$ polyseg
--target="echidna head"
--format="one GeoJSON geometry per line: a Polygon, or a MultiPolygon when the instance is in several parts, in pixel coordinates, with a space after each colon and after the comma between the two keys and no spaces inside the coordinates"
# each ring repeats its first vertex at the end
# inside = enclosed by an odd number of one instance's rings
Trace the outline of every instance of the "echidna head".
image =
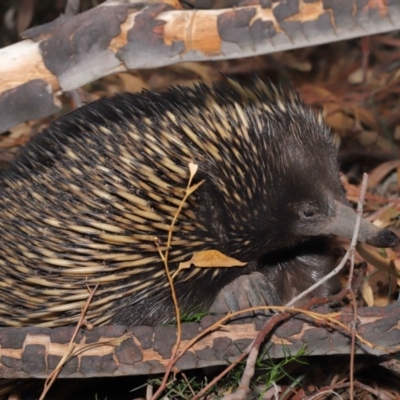
{"type": "MultiPolygon", "coordinates": [[[[336,150],[329,130],[315,114],[299,100],[298,96],[291,92],[286,96],[272,85],[266,86],[257,80],[253,89],[230,82],[232,86],[228,94],[226,87],[216,86],[213,101],[224,98],[224,103],[210,109],[208,125],[217,127],[214,135],[208,134],[204,145],[208,153],[208,161],[199,167],[205,172],[206,184],[200,192],[200,212],[208,231],[221,239],[220,248],[244,261],[259,257],[267,252],[294,245],[313,236],[333,234],[351,238],[356,220],[356,215],[348,205],[339,175],[336,150]],[[228,141],[218,135],[221,128],[229,131],[228,141]],[[212,136],[218,137],[218,143],[209,143],[212,136]]],[[[379,247],[395,247],[398,243],[398,237],[389,231],[380,229],[363,220],[358,238],[360,242],[366,242],[379,247]]]]}
{"type": "MultiPolygon", "coordinates": [[[[281,166],[283,179],[281,187],[286,187],[280,192],[275,192],[280,204],[276,205],[277,215],[284,214],[287,222],[287,239],[291,238],[294,242],[306,239],[311,236],[330,235],[336,235],[351,239],[353,235],[356,223],[356,214],[349,206],[340,178],[337,160],[337,152],[332,140],[331,132],[322,124],[322,118],[317,118],[308,110],[301,109],[302,105],[298,103],[295,111],[290,107],[291,102],[288,107],[288,113],[299,113],[296,117],[291,117],[284,130],[292,133],[285,144],[281,145],[280,152],[289,152],[291,162],[287,164],[287,158],[281,166]]],[[[358,237],[358,241],[378,247],[396,247],[400,241],[392,231],[380,229],[362,218],[358,237]]]]}

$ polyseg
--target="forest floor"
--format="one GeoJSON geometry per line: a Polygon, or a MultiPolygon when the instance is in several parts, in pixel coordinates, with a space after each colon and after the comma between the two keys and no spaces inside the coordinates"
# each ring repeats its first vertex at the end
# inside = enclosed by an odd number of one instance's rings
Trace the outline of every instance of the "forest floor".
{"type": "MultiPolygon", "coordinates": [[[[331,128],[339,149],[339,161],[348,198],[355,205],[359,195],[361,178],[364,171],[369,174],[368,189],[365,201],[365,216],[380,226],[389,227],[399,234],[400,188],[400,36],[398,32],[249,58],[215,62],[190,62],[152,70],[141,70],[109,76],[60,97],[63,107],[61,115],[98,98],[122,92],[137,92],[143,89],[162,91],[172,85],[191,86],[200,80],[210,85],[213,81],[221,79],[221,73],[245,79],[253,74],[284,86],[289,83],[299,92],[302,99],[316,110],[321,108],[326,122],[331,128]]],[[[302,376],[287,399],[299,399],[318,392],[317,388],[326,387],[338,382],[345,383],[348,379],[348,357],[333,357],[316,360],[309,358],[306,365],[299,363],[285,370],[287,374],[279,383],[287,387],[302,376]]],[[[376,361],[356,358],[356,379],[374,389],[375,394],[364,388],[356,388],[356,398],[363,399],[377,398],[386,399],[400,398],[399,364],[395,362],[383,364],[376,361]]],[[[85,381],[84,393],[80,382],[69,382],[67,391],[64,381],[58,381],[52,398],[112,399],[139,398],[136,394],[129,391],[136,386],[126,378],[85,381]],[[121,390],[127,390],[123,396],[121,390]]],[[[368,263],[365,281],[358,297],[359,305],[384,306],[398,299],[400,280],[378,266],[368,263]]],[[[55,117],[21,123],[0,137],[0,165],[7,165],[23,145],[50,123],[55,117]]],[[[190,398],[190,385],[202,385],[202,383],[192,383],[192,374],[183,380],[186,389],[167,390],[164,395],[171,399],[190,398]]],[[[396,253],[390,250],[386,256],[400,269],[400,261],[396,259],[396,253]]],[[[348,399],[347,388],[338,390],[338,398],[348,399]]],[[[313,398],[335,398],[332,394],[313,398]]],[[[360,263],[363,259],[357,254],[356,262],[360,263]]],[[[210,398],[217,398],[217,391],[210,398]]],[[[182,378],[177,377],[177,382],[182,382],[182,378]]],[[[349,245],[343,242],[344,249],[349,245]]]]}

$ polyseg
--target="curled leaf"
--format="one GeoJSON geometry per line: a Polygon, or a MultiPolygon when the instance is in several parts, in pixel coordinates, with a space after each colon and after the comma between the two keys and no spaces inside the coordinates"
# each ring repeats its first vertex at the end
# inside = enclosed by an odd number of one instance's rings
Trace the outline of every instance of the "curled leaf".
{"type": "Polygon", "coordinates": [[[361,293],[364,300],[367,303],[368,307],[372,307],[374,304],[374,300],[373,291],[368,281],[366,280],[364,280],[361,289],[361,293]]]}
{"type": "MultiPolygon", "coordinates": [[[[398,273],[395,267],[394,262],[395,255],[385,258],[379,254],[379,249],[374,248],[365,244],[358,243],[356,247],[358,252],[365,260],[376,268],[381,271],[387,272],[396,276],[398,276],[398,273]]],[[[385,250],[389,253],[389,248],[385,250]]]]}
{"type": "Polygon", "coordinates": [[[194,253],[190,261],[182,262],[179,265],[179,270],[189,268],[193,266],[200,268],[230,267],[235,267],[248,265],[246,262],[242,262],[231,257],[229,257],[220,252],[216,250],[207,250],[194,253]]]}

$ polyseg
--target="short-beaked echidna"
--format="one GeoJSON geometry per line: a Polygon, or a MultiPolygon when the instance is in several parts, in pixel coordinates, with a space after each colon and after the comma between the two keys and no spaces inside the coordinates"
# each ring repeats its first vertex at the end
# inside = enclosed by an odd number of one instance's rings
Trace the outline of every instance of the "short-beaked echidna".
{"type": "MultiPolygon", "coordinates": [[[[57,326],[75,323],[88,296],[87,287],[100,283],[86,317],[93,324],[119,323],[129,325],[152,324],[166,321],[174,316],[170,291],[155,239],[164,251],[172,219],[182,201],[189,179],[189,162],[199,166],[192,183],[205,181],[186,201],[175,226],[169,256],[170,271],[199,251],[213,249],[243,262],[251,262],[247,267],[191,269],[180,272],[174,282],[182,312],[188,312],[196,306],[209,307],[220,290],[240,275],[259,270],[276,283],[276,292],[272,297],[282,302],[319,277],[319,259],[325,270],[333,266],[323,261],[330,242],[322,237],[334,234],[351,237],[356,216],[347,204],[339,176],[336,151],[329,131],[318,116],[303,104],[292,90],[286,95],[279,89],[258,79],[244,85],[226,78],[212,88],[200,83],[194,89],[175,87],[162,94],[146,91],[140,94],[125,94],[99,100],[60,118],[29,144],[1,177],[0,228],[1,233],[0,256],[0,324],[8,326],[38,325],[57,326]]],[[[362,221],[359,240],[381,247],[394,247],[399,241],[394,234],[362,221]]],[[[329,293],[336,284],[328,284],[324,291],[329,293]]]]}

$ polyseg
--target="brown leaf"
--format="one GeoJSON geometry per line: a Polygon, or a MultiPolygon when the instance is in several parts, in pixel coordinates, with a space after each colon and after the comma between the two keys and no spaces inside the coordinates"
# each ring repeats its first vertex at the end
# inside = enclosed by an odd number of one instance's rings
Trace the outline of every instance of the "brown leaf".
{"type": "Polygon", "coordinates": [[[372,130],[378,130],[379,128],[379,124],[374,113],[370,113],[372,111],[365,108],[359,107],[355,107],[354,111],[356,116],[357,121],[358,121],[364,125],[369,127],[372,130]]]}
{"type": "Polygon", "coordinates": [[[311,63],[307,60],[299,60],[293,53],[289,52],[278,52],[272,54],[272,57],[283,65],[292,69],[302,72],[307,72],[311,71],[312,67],[311,63]]]}
{"type": "Polygon", "coordinates": [[[203,268],[228,267],[233,267],[244,266],[248,263],[239,261],[231,257],[229,257],[220,252],[216,250],[205,250],[193,254],[191,260],[179,263],[179,270],[184,269],[190,268],[192,265],[196,267],[203,268]]]}
{"type": "Polygon", "coordinates": [[[337,104],[333,103],[325,103],[323,106],[323,110],[325,118],[325,122],[335,130],[352,129],[355,124],[355,119],[345,113],[342,109],[342,107],[337,104]]]}
{"type": "Polygon", "coordinates": [[[392,170],[400,167],[400,160],[390,160],[392,161],[388,161],[381,164],[372,171],[369,173],[368,184],[368,188],[375,188],[392,170]]]}
{"type": "Polygon", "coordinates": [[[149,89],[149,88],[145,81],[140,77],[134,75],[130,73],[120,73],[116,74],[121,81],[121,92],[129,92],[134,93],[142,91],[144,89],[149,89]]]}
{"type": "Polygon", "coordinates": [[[390,295],[396,291],[396,279],[388,274],[387,272],[382,271],[378,271],[368,276],[368,283],[371,289],[374,298],[373,305],[378,306],[384,306],[389,305],[390,295]]]}
{"type": "Polygon", "coordinates": [[[361,293],[364,300],[370,308],[371,307],[374,305],[374,300],[373,291],[368,281],[369,280],[364,280],[361,289],[361,293]]]}
{"type": "Polygon", "coordinates": [[[391,153],[393,149],[392,145],[387,139],[380,136],[377,132],[369,131],[363,131],[357,136],[357,140],[361,146],[374,149],[374,151],[380,151],[384,153],[391,153]]]}
{"type": "Polygon", "coordinates": [[[367,245],[358,243],[356,248],[360,255],[369,263],[379,270],[397,276],[398,274],[394,264],[394,260],[395,256],[393,252],[389,249],[386,250],[388,256],[385,258],[380,254],[379,249],[367,245]]]}
{"type": "Polygon", "coordinates": [[[393,220],[397,219],[399,214],[399,213],[395,208],[395,206],[391,207],[389,207],[385,209],[381,212],[379,213],[379,217],[374,220],[375,225],[380,226],[378,227],[386,228],[390,226],[393,222],[393,220]]]}
{"type": "Polygon", "coordinates": [[[297,88],[302,97],[307,101],[312,101],[324,99],[329,99],[334,98],[334,94],[332,92],[325,88],[321,86],[306,84],[304,84],[301,88],[297,88]]]}

